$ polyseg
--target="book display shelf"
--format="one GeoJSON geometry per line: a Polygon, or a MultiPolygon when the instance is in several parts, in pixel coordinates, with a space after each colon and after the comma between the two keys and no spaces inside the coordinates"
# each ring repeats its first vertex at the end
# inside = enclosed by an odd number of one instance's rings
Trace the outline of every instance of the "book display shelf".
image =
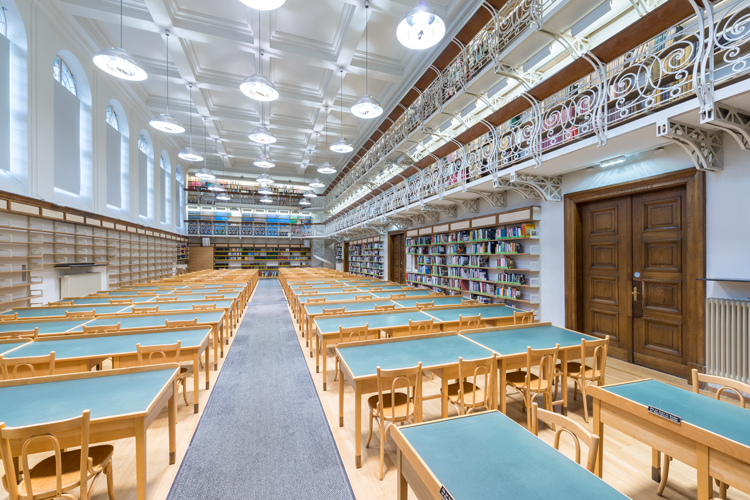
{"type": "Polygon", "coordinates": [[[378,278],[383,278],[384,245],[380,237],[374,237],[349,242],[348,249],[348,272],[359,275],[378,278]]]}
{"type": "Polygon", "coordinates": [[[311,215],[289,210],[257,209],[220,206],[199,206],[187,205],[187,234],[191,236],[208,236],[277,237],[299,237],[310,230],[311,222],[311,215]]]}
{"type": "Polygon", "coordinates": [[[408,284],[456,295],[463,295],[485,303],[507,302],[512,305],[526,305],[537,309],[540,303],[540,264],[539,225],[541,209],[537,205],[507,212],[407,231],[406,248],[406,276],[408,284]]]}
{"type": "Polygon", "coordinates": [[[301,244],[255,243],[221,243],[217,242],[214,247],[214,269],[258,269],[260,278],[278,278],[278,271],[282,268],[290,268],[309,267],[311,263],[311,249],[301,244]]]}
{"type": "MultiPolygon", "coordinates": [[[[219,204],[250,205],[262,205],[259,200],[263,195],[256,193],[261,186],[256,182],[248,181],[219,179],[214,183],[221,185],[231,198],[229,202],[218,202],[219,204]]],[[[288,184],[273,184],[269,189],[274,192],[270,195],[273,199],[276,206],[297,207],[302,196],[308,187],[288,184]]],[[[216,205],[215,193],[207,189],[207,185],[194,177],[189,177],[187,186],[185,190],[187,194],[187,204],[216,205]]]]}

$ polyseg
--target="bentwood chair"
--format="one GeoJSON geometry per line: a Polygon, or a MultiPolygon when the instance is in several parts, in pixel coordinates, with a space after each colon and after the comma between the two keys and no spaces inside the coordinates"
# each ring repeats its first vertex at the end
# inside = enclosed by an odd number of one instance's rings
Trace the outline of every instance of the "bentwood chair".
{"type": "Polygon", "coordinates": [[[65,315],[66,318],[94,318],[96,315],[96,310],[94,309],[90,311],[73,311],[73,312],[66,310],[65,315]]]}
{"type": "Polygon", "coordinates": [[[495,353],[491,357],[483,359],[469,361],[465,361],[459,356],[458,369],[458,380],[448,385],[448,400],[456,409],[459,415],[467,414],[479,408],[491,409],[491,400],[497,378],[496,373],[497,357],[495,353]]]}
{"type": "Polygon", "coordinates": [[[165,326],[168,328],[191,327],[197,326],[198,322],[197,318],[190,320],[174,320],[176,321],[165,320],[165,326]]]}
{"type": "Polygon", "coordinates": [[[146,314],[157,313],[159,310],[159,306],[154,306],[152,307],[134,307],[131,309],[131,313],[134,314],[146,314]]]}
{"type": "Polygon", "coordinates": [[[49,355],[28,357],[24,357],[6,358],[0,354],[0,374],[3,380],[8,380],[40,376],[54,375],[55,367],[55,353],[53,350],[49,355]],[[46,365],[45,373],[38,373],[34,366],[46,365]]]}
{"type": "Polygon", "coordinates": [[[352,288],[342,288],[342,293],[354,293],[358,291],[358,288],[354,287],[352,288]]]}
{"type": "Polygon", "coordinates": [[[22,500],[73,499],[88,500],[99,476],[103,471],[107,479],[108,496],[111,500],[115,500],[112,461],[115,446],[109,445],[89,446],[90,410],[85,410],[81,416],[55,422],[23,427],[9,428],[0,422],[0,450],[7,475],[2,478],[3,487],[9,492],[11,498],[22,500]],[[39,461],[33,467],[29,466],[29,449],[33,449],[37,442],[47,441],[54,450],[54,454],[39,461]],[[69,451],[62,451],[57,435],[77,430],[81,437],[80,448],[69,451]],[[11,442],[22,442],[22,453],[17,462],[8,454],[11,447],[11,442]],[[71,492],[76,489],[80,489],[78,498],[71,492]],[[21,471],[22,479],[20,483],[15,482],[21,471]],[[15,463],[20,464],[21,470],[16,472],[15,463]]]}
{"type": "Polygon", "coordinates": [[[109,296],[108,293],[92,293],[88,295],[88,297],[93,298],[105,298],[109,296]]]}
{"type": "MultiPolygon", "coordinates": [[[[711,384],[718,387],[715,395],[715,399],[719,400],[725,391],[732,392],[737,396],[740,407],[746,408],[747,398],[744,396],[750,394],[750,385],[731,379],[719,376],[703,374],[699,373],[697,369],[692,369],[692,389],[694,393],[700,394],[700,383],[711,384]]],[[[661,497],[667,483],[669,472],[669,467],[672,457],[665,454],[663,460],[661,475],[661,480],[656,493],[661,497]]],[[[717,480],[716,482],[720,489],[719,496],[722,500],[726,500],[727,492],[729,485],[717,480]]]]}
{"type": "Polygon", "coordinates": [[[131,305],[134,303],[132,299],[109,299],[110,305],[131,305]]]}
{"type": "Polygon", "coordinates": [[[531,413],[529,409],[535,398],[539,395],[543,396],[545,409],[550,409],[552,405],[552,390],[554,381],[559,350],[559,343],[553,349],[532,349],[527,346],[526,369],[508,373],[506,377],[506,385],[510,386],[520,393],[523,399],[523,406],[527,414],[527,426],[531,431],[531,413]],[[537,373],[533,373],[532,367],[537,368],[537,373]]]}
{"type": "Polygon", "coordinates": [[[213,304],[193,304],[192,309],[195,310],[201,311],[210,310],[216,309],[216,305],[215,303],[213,304]]]}
{"type": "Polygon", "coordinates": [[[84,335],[85,334],[103,333],[116,332],[120,331],[121,327],[121,323],[118,322],[114,325],[107,325],[91,326],[83,325],[82,327],[84,335]]]}
{"type": "Polygon", "coordinates": [[[574,442],[575,448],[575,461],[581,466],[581,454],[580,443],[582,440],[588,449],[587,458],[585,468],[590,472],[594,473],[596,458],[598,451],[599,436],[591,433],[582,426],[571,419],[565,416],[546,410],[540,410],[537,403],[533,402],[531,410],[532,432],[538,436],[538,423],[540,420],[552,425],[555,431],[554,444],[554,448],[559,450],[560,438],[563,432],[571,436],[574,442]]]}
{"type": "Polygon", "coordinates": [[[225,296],[223,295],[225,294],[207,294],[204,296],[206,300],[223,300],[225,296]]]}
{"type": "Polygon", "coordinates": [[[178,297],[171,296],[167,297],[163,296],[160,296],[156,298],[156,302],[176,302],[177,298],[178,297]]]}
{"type": "Polygon", "coordinates": [[[382,292],[383,290],[382,286],[378,287],[370,287],[369,290],[371,292],[382,292]]]}
{"type": "Polygon", "coordinates": [[[321,297],[319,298],[308,298],[306,302],[306,304],[311,305],[318,304],[322,304],[326,302],[326,297],[321,297]]]}
{"type": "Polygon", "coordinates": [[[478,304],[478,301],[473,299],[462,299],[461,304],[462,306],[467,305],[474,305],[478,304]]]}
{"type": "Polygon", "coordinates": [[[5,331],[0,334],[0,340],[21,339],[28,339],[37,340],[39,328],[37,327],[32,330],[28,330],[24,331],[20,330],[16,331],[5,331]]]}
{"type": "Polygon", "coordinates": [[[329,309],[323,308],[322,311],[322,315],[325,316],[331,316],[335,315],[344,314],[345,312],[345,306],[340,308],[329,309]]]}
{"type": "Polygon", "coordinates": [[[156,296],[156,292],[154,291],[138,291],[135,293],[139,296],[156,296]]]}
{"type": "Polygon", "coordinates": [[[64,301],[52,302],[48,303],[48,305],[61,306],[59,307],[68,306],[72,306],[74,305],[74,301],[72,300],[68,300],[70,301],[64,301]]]}
{"type": "Polygon", "coordinates": [[[472,329],[477,329],[482,327],[481,313],[475,316],[465,316],[459,315],[459,331],[463,330],[472,329]]]}
{"type": "Polygon", "coordinates": [[[421,321],[417,321],[409,320],[409,336],[416,335],[433,333],[434,323],[434,317],[433,319],[421,321]]]}
{"type": "Polygon", "coordinates": [[[375,305],[375,311],[394,311],[396,307],[394,303],[390,305],[375,305]]]}
{"type": "Polygon", "coordinates": [[[518,325],[529,324],[533,323],[534,319],[534,310],[530,311],[523,311],[525,312],[514,311],[513,316],[514,321],[513,325],[518,325]]]}
{"type": "MultiPolygon", "coordinates": [[[[339,335],[338,344],[363,341],[368,340],[370,336],[374,339],[378,339],[378,332],[369,332],[369,323],[363,326],[346,328],[339,326],[339,335]]],[[[339,364],[339,359],[336,355],[335,362],[335,372],[334,381],[338,380],[339,364]]]]}
{"type": "MultiPolygon", "coordinates": [[[[574,382],[574,400],[577,399],[578,388],[580,388],[583,401],[584,411],[584,420],[588,424],[587,387],[592,384],[596,384],[599,386],[605,385],[605,372],[609,340],[609,335],[605,339],[588,341],[581,339],[581,354],[580,361],[569,361],[567,364],[567,374],[574,382]]],[[[555,382],[555,399],[557,396],[557,382],[562,373],[558,371],[555,382]]]]}
{"type": "MultiPolygon", "coordinates": [[[[175,362],[180,364],[180,358],[181,340],[176,343],[167,345],[143,346],[137,343],[137,358],[140,366],[171,362],[175,362]]],[[[189,405],[186,393],[186,380],[189,375],[193,375],[192,365],[186,366],[180,365],[180,371],[176,381],[182,385],[183,393],[183,398],[186,405],[189,405]]],[[[194,393],[194,400],[197,402],[198,395],[194,393]]]]}
{"type": "Polygon", "coordinates": [[[378,365],[377,370],[377,384],[378,394],[368,398],[368,406],[370,415],[368,436],[366,444],[368,448],[373,434],[373,423],[377,420],[380,438],[380,475],[378,479],[382,480],[384,475],[384,452],[387,432],[391,425],[409,423],[418,423],[419,419],[418,411],[422,406],[422,365],[420,361],[416,367],[403,368],[390,370],[382,370],[378,365]]]}
{"type": "Polygon", "coordinates": [[[370,299],[371,297],[370,295],[366,295],[364,296],[355,296],[355,301],[361,301],[370,299]]]}
{"type": "Polygon", "coordinates": [[[402,294],[391,294],[390,299],[393,300],[398,300],[407,298],[405,293],[400,293],[402,294]]]}
{"type": "Polygon", "coordinates": [[[418,310],[422,310],[427,307],[434,307],[434,299],[433,301],[427,302],[417,302],[416,301],[415,306],[418,310]]]}
{"type": "Polygon", "coordinates": [[[429,292],[428,295],[430,297],[441,297],[445,295],[441,292],[437,292],[431,291],[433,292],[429,292]]]}

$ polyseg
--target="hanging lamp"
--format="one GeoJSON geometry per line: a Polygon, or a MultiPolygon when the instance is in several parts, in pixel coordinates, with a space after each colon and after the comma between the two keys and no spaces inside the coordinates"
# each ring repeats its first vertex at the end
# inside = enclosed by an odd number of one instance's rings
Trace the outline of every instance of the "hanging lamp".
{"type": "Polygon", "coordinates": [[[272,101],[278,99],[279,94],[273,83],[269,79],[263,75],[262,60],[264,52],[260,47],[261,38],[260,33],[260,19],[258,24],[259,72],[248,77],[240,84],[240,89],[244,94],[252,99],[260,101],[272,101]]]}
{"type": "Polygon", "coordinates": [[[325,184],[317,178],[315,178],[311,183],[310,181],[309,186],[312,188],[321,188],[325,187],[325,184]]]}
{"type": "Polygon", "coordinates": [[[183,133],[185,129],[173,116],[169,114],[169,71],[168,67],[169,51],[169,38],[170,34],[169,30],[165,30],[166,40],[166,56],[165,67],[166,85],[167,109],[166,113],[162,113],[151,119],[150,124],[152,127],[163,132],[172,134],[183,133]]]}
{"type": "Polygon", "coordinates": [[[190,143],[188,147],[184,148],[179,152],[178,157],[186,161],[195,162],[201,161],[204,159],[192,146],[192,84],[189,84],[190,108],[189,132],[190,138],[190,143]]]}
{"type": "Polygon", "coordinates": [[[195,175],[200,181],[209,183],[216,180],[216,176],[211,170],[207,168],[207,118],[203,118],[205,132],[204,139],[204,156],[203,158],[204,164],[203,168],[198,171],[195,175]]]}
{"type": "Polygon", "coordinates": [[[266,145],[275,143],[277,139],[275,137],[271,132],[271,131],[264,126],[264,105],[263,101],[260,102],[261,110],[261,125],[257,127],[249,134],[249,138],[253,141],[260,144],[266,145]]]}
{"type": "MultiPolygon", "coordinates": [[[[322,174],[329,174],[337,172],[334,167],[327,161],[326,161],[318,167],[317,171],[322,174]]],[[[327,124],[328,108],[326,105],[325,110],[325,120],[324,129],[325,145],[325,149],[328,149],[327,142],[327,124]]]]}
{"type": "Polygon", "coordinates": [[[252,163],[260,168],[268,169],[276,167],[275,165],[266,154],[265,147],[260,156],[252,163]]]}
{"type": "Polygon", "coordinates": [[[369,0],[365,0],[365,5],[366,25],[365,29],[366,47],[365,55],[366,57],[366,91],[364,95],[358,99],[351,108],[352,113],[359,118],[368,119],[372,119],[380,116],[383,112],[382,106],[380,104],[376,99],[369,95],[368,89],[369,57],[368,17],[367,13],[369,9],[369,0]]]}
{"type": "Polygon", "coordinates": [[[269,185],[274,183],[274,180],[266,173],[262,173],[261,175],[256,178],[256,182],[257,182],[262,185],[269,185]]]}
{"type": "Polygon", "coordinates": [[[301,198],[298,205],[307,206],[311,205],[311,202],[305,198],[301,198]]]}
{"type": "Polygon", "coordinates": [[[311,189],[309,189],[304,192],[303,197],[308,198],[316,198],[317,196],[317,194],[311,189]]]}
{"type": "Polygon", "coordinates": [[[420,4],[417,8],[413,9],[402,19],[397,28],[397,37],[400,43],[406,47],[411,49],[420,50],[426,49],[435,45],[442,39],[445,33],[445,25],[443,21],[439,16],[422,5],[420,0],[420,4]]]}
{"type": "Polygon", "coordinates": [[[273,200],[268,196],[263,196],[259,201],[262,203],[269,204],[273,202],[273,200]]]}
{"type": "Polygon", "coordinates": [[[280,7],[284,4],[286,0],[239,0],[250,7],[259,10],[274,10],[280,7]]]}
{"type": "MultiPolygon", "coordinates": [[[[340,115],[341,133],[341,137],[332,143],[330,149],[337,153],[344,154],[353,151],[353,147],[347,142],[343,136],[343,71],[343,67],[340,67],[341,82],[340,87],[340,115]]],[[[335,173],[335,168],[332,172],[325,172],[328,173],[335,173]]]]}
{"type": "Polygon", "coordinates": [[[127,51],[123,49],[123,1],[120,0],[120,47],[111,47],[97,52],[93,58],[95,65],[103,71],[115,77],[130,81],[144,81],[148,76],[146,72],[139,62],[127,51]]]}
{"type": "Polygon", "coordinates": [[[257,190],[258,194],[265,195],[269,195],[273,194],[273,190],[269,186],[265,184],[261,184],[261,187],[257,190]]]}
{"type": "MultiPolygon", "coordinates": [[[[220,193],[216,195],[216,200],[221,201],[230,201],[231,199],[230,195],[226,191],[222,189],[220,193]]],[[[219,159],[219,155],[218,150],[217,141],[218,140],[214,139],[214,143],[215,147],[217,160],[222,162],[222,174],[224,174],[224,169],[223,158],[219,159]]],[[[205,154],[207,155],[207,151],[205,154]]]]}

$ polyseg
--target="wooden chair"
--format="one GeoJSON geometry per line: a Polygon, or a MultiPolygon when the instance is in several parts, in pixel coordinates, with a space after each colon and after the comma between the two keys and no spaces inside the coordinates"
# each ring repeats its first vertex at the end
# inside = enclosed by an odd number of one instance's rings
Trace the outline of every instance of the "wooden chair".
{"type": "Polygon", "coordinates": [[[117,332],[121,330],[121,325],[118,321],[118,323],[114,325],[108,325],[90,326],[84,325],[82,326],[84,334],[105,333],[113,332],[117,332]]]}
{"type": "Polygon", "coordinates": [[[375,311],[392,311],[396,308],[395,304],[390,304],[392,305],[375,305],[375,311]]]}
{"type": "Polygon", "coordinates": [[[473,299],[462,299],[461,304],[462,306],[467,305],[477,305],[478,303],[478,301],[473,299]]]}
{"type": "Polygon", "coordinates": [[[298,290],[311,289],[312,287],[312,285],[299,285],[298,288],[298,290]]]}
{"type": "MultiPolygon", "coordinates": [[[[724,377],[699,373],[697,369],[693,369],[691,374],[692,376],[692,389],[694,393],[700,394],[700,383],[706,383],[718,386],[714,399],[720,400],[722,394],[726,391],[734,393],[738,398],[739,407],[746,408],[747,400],[744,394],[750,394],[750,385],[731,379],[724,377]]],[[[664,454],[661,472],[661,480],[656,493],[661,497],[667,483],[669,472],[669,468],[672,457],[664,454]]],[[[727,492],[729,485],[717,480],[716,482],[720,489],[719,496],[722,500],[726,500],[727,492]]]]}
{"type": "Polygon", "coordinates": [[[9,380],[21,378],[35,377],[38,375],[33,365],[38,365],[43,364],[47,365],[47,372],[38,376],[47,375],[54,375],[55,367],[55,353],[53,350],[49,355],[41,356],[26,357],[6,358],[0,354],[0,374],[4,380],[9,380]],[[19,371],[24,371],[20,369],[26,369],[31,373],[28,375],[23,375],[19,376],[19,371]]]}
{"type": "Polygon", "coordinates": [[[552,405],[552,389],[556,371],[557,359],[559,351],[559,343],[553,349],[532,349],[527,346],[527,358],[526,369],[508,373],[506,377],[506,384],[517,390],[522,396],[524,409],[527,413],[527,426],[531,431],[531,413],[529,409],[531,404],[537,396],[542,395],[544,399],[545,409],[550,409],[552,405]],[[538,374],[532,373],[532,362],[538,358],[538,374]]]}
{"type": "Polygon", "coordinates": [[[393,300],[405,299],[406,298],[406,294],[404,293],[400,294],[391,294],[390,299],[393,300]]]}
{"type": "Polygon", "coordinates": [[[310,305],[317,304],[322,304],[326,302],[326,297],[320,297],[318,298],[308,298],[306,302],[306,304],[310,305]]]}
{"type": "Polygon", "coordinates": [[[156,292],[154,291],[137,291],[137,295],[140,296],[156,296],[156,292]]]}
{"type": "Polygon", "coordinates": [[[369,430],[366,445],[368,449],[373,433],[373,422],[377,419],[380,437],[380,474],[379,479],[383,480],[384,470],[384,451],[387,435],[387,431],[393,424],[417,423],[417,411],[422,405],[422,365],[420,361],[416,367],[405,368],[390,370],[382,370],[378,365],[377,370],[377,382],[378,394],[368,398],[369,417],[369,430]]]}
{"type": "Polygon", "coordinates": [[[176,320],[172,321],[168,320],[165,320],[165,327],[169,328],[190,327],[197,326],[198,322],[197,318],[190,320],[176,320]]]}
{"type": "Polygon", "coordinates": [[[110,299],[110,305],[131,305],[134,303],[132,299],[110,299]]]}
{"type": "Polygon", "coordinates": [[[482,328],[481,313],[475,316],[469,316],[465,317],[459,314],[459,331],[469,329],[473,329],[482,328]]]}
{"type": "MultiPolygon", "coordinates": [[[[339,339],[337,345],[350,342],[356,342],[368,340],[368,337],[372,335],[375,339],[379,338],[377,332],[369,333],[369,323],[363,326],[346,328],[339,326],[339,339]]],[[[338,380],[339,364],[339,358],[335,357],[335,372],[334,381],[338,380]]],[[[326,356],[326,353],[322,354],[326,356]]]]}
{"type": "Polygon", "coordinates": [[[158,286],[158,290],[174,290],[174,286],[158,286]]]}
{"type": "Polygon", "coordinates": [[[217,309],[216,308],[216,304],[212,304],[193,304],[192,309],[195,310],[203,310],[201,311],[217,309]]]}
{"type": "Polygon", "coordinates": [[[217,289],[217,292],[222,293],[229,293],[234,292],[234,289],[232,288],[221,288],[217,289]]]}
{"type": "Polygon", "coordinates": [[[383,291],[383,287],[381,286],[379,287],[370,287],[369,290],[371,292],[381,292],[383,291]]]}
{"type": "MultiPolygon", "coordinates": [[[[572,378],[574,382],[574,400],[577,399],[577,394],[579,386],[582,395],[584,410],[584,421],[588,423],[587,390],[588,386],[595,383],[599,386],[605,385],[605,372],[609,340],[609,335],[605,339],[589,341],[581,339],[581,356],[580,361],[571,361],[567,363],[567,369],[568,377],[572,378]],[[587,357],[587,353],[593,354],[587,357]],[[587,362],[590,358],[591,362],[587,362]]],[[[557,390],[555,390],[555,399],[557,396],[557,390]]],[[[557,373],[559,377],[563,373],[557,373]]]]}
{"type": "Polygon", "coordinates": [[[205,296],[205,300],[223,300],[224,298],[224,294],[206,294],[205,296]]]}
{"type": "Polygon", "coordinates": [[[28,339],[37,340],[39,328],[37,327],[32,330],[24,331],[8,331],[0,333],[0,340],[21,339],[28,339]]]}
{"type": "Polygon", "coordinates": [[[355,301],[369,300],[372,297],[369,295],[365,295],[367,296],[355,296],[355,301]]]}
{"type": "Polygon", "coordinates": [[[514,311],[513,315],[514,321],[514,325],[532,324],[534,320],[534,310],[530,311],[523,311],[525,312],[514,311]]]}
{"type": "Polygon", "coordinates": [[[61,306],[59,307],[68,306],[73,306],[74,304],[74,300],[70,300],[68,301],[61,301],[52,303],[48,303],[48,305],[61,306]]]}
{"type": "Polygon", "coordinates": [[[88,295],[88,297],[93,298],[104,298],[109,296],[108,293],[92,293],[88,295]]]}
{"type": "Polygon", "coordinates": [[[176,295],[188,295],[192,293],[192,291],[190,290],[175,290],[174,293],[176,295]]]}
{"type": "Polygon", "coordinates": [[[322,315],[325,316],[331,316],[335,315],[344,314],[345,312],[345,305],[344,307],[333,309],[329,309],[323,308],[322,311],[322,315]]]}
{"type": "Polygon", "coordinates": [[[441,297],[445,295],[441,292],[437,292],[431,291],[433,292],[429,292],[428,296],[431,297],[441,297]]]}
{"type": "Polygon", "coordinates": [[[107,479],[108,493],[110,500],[115,500],[112,461],[115,446],[109,445],[89,446],[90,410],[84,410],[81,416],[65,420],[25,427],[9,428],[0,422],[0,449],[7,474],[2,481],[4,487],[11,497],[21,500],[36,500],[65,498],[76,499],[74,495],[69,492],[79,488],[79,499],[89,500],[98,476],[103,472],[107,479]],[[29,467],[29,448],[33,449],[37,441],[48,441],[54,450],[54,454],[36,463],[33,467],[29,467]],[[80,447],[70,451],[62,451],[57,435],[74,430],[82,435],[80,447]],[[22,453],[16,462],[8,453],[11,448],[11,441],[22,441],[22,453]],[[6,478],[17,476],[22,473],[21,483],[6,478]],[[15,463],[20,463],[21,471],[15,471],[15,463]]]}
{"type": "Polygon", "coordinates": [[[588,448],[587,458],[585,468],[593,474],[596,463],[596,459],[600,437],[591,433],[579,424],[567,417],[550,411],[538,409],[538,404],[533,402],[531,409],[532,432],[538,436],[538,424],[539,420],[551,424],[555,431],[554,444],[554,448],[559,450],[559,446],[561,434],[565,432],[571,436],[574,442],[575,448],[575,461],[581,466],[581,455],[580,442],[583,441],[588,448]]]}
{"type": "Polygon", "coordinates": [[[140,307],[138,308],[134,307],[131,309],[131,313],[134,314],[146,314],[157,313],[159,310],[159,306],[154,306],[152,307],[140,307]]]}
{"type": "Polygon", "coordinates": [[[423,334],[428,334],[433,332],[434,322],[434,317],[433,319],[421,321],[417,321],[409,320],[409,336],[423,334]]]}
{"type": "Polygon", "coordinates": [[[0,315],[0,322],[13,321],[18,320],[18,314],[16,311],[15,313],[6,315],[0,315]]]}
{"type": "Polygon", "coordinates": [[[355,288],[342,288],[342,292],[345,293],[354,293],[358,291],[358,288],[354,287],[355,288]]]}
{"type": "Polygon", "coordinates": [[[491,400],[497,378],[496,374],[497,360],[495,353],[492,357],[470,361],[465,361],[459,356],[458,371],[458,380],[454,383],[448,385],[448,400],[456,409],[459,415],[467,414],[479,408],[491,409],[491,400]]]}
{"type": "Polygon", "coordinates": [[[73,311],[73,312],[66,310],[65,315],[66,318],[94,318],[96,315],[96,310],[94,309],[90,311],[73,311]]]}
{"type": "Polygon", "coordinates": [[[172,296],[168,297],[161,296],[156,298],[156,302],[176,302],[177,298],[172,296]]]}
{"type": "Polygon", "coordinates": [[[417,302],[415,303],[415,307],[420,310],[422,310],[427,307],[434,307],[434,300],[430,302],[421,302],[423,303],[417,302]]]}
{"type": "MultiPolygon", "coordinates": [[[[137,343],[137,357],[138,361],[141,366],[171,362],[169,354],[174,353],[175,362],[180,364],[180,358],[181,340],[176,343],[167,345],[143,346],[137,343]]],[[[177,378],[176,382],[182,384],[183,396],[186,406],[190,406],[186,394],[186,380],[188,375],[192,374],[192,367],[180,365],[180,372],[177,378]]],[[[194,394],[194,398],[197,402],[197,394],[194,394]]]]}

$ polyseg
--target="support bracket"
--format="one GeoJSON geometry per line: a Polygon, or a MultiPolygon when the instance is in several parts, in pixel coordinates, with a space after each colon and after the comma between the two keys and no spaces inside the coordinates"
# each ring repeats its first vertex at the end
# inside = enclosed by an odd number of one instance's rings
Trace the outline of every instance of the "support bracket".
{"type": "Polygon", "coordinates": [[[479,198],[467,200],[455,200],[456,205],[461,207],[466,213],[478,213],[479,203],[479,198]]]}
{"type": "Polygon", "coordinates": [[[669,139],[684,149],[691,158],[696,169],[715,172],[723,170],[723,140],[720,132],[706,129],[674,121],[670,119],[663,119],[656,123],[656,136],[669,139]]]}
{"type": "Polygon", "coordinates": [[[715,102],[713,117],[703,123],[709,127],[718,129],[727,133],[736,141],[743,150],[750,150],[750,113],[740,109],[729,106],[719,102],[715,102]]]}
{"type": "Polygon", "coordinates": [[[507,207],[507,197],[505,192],[484,192],[472,190],[467,190],[467,192],[474,194],[480,197],[489,203],[492,207],[496,208],[507,207]]]}
{"type": "Polygon", "coordinates": [[[436,212],[445,217],[455,218],[457,214],[457,205],[442,205],[422,204],[420,208],[422,211],[431,212],[436,212]]]}

